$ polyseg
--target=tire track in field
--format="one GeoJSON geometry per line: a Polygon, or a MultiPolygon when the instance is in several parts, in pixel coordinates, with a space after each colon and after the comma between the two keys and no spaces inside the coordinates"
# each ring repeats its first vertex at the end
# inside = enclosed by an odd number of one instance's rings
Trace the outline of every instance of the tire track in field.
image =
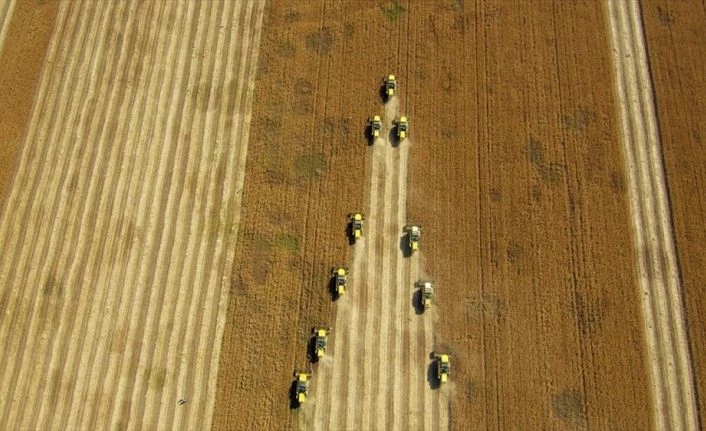
{"type": "Polygon", "coordinates": [[[331,358],[321,361],[315,370],[311,404],[303,406],[300,424],[303,429],[429,429],[448,428],[448,402],[447,387],[435,392],[427,380],[429,354],[433,349],[433,317],[429,311],[424,315],[416,315],[412,302],[415,282],[422,274],[418,260],[420,256],[404,257],[401,248],[403,229],[406,223],[407,171],[411,143],[408,139],[393,147],[390,137],[394,120],[399,114],[397,97],[385,105],[382,135],[372,146],[368,172],[370,191],[363,239],[355,246],[349,281],[350,289],[337,305],[331,358]]]}
{"type": "Polygon", "coordinates": [[[5,38],[12,18],[16,0],[0,0],[0,55],[2,52],[5,38]]]}
{"type": "Polygon", "coordinates": [[[0,264],[4,313],[0,317],[0,338],[8,357],[16,358],[0,374],[0,419],[11,428],[91,428],[136,426],[210,428],[218,360],[228,291],[221,288],[231,266],[238,223],[254,75],[264,2],[228,2],[224,0],[195,11],[197,3],[62,3],[17,174],[18,179],[0,223],[0,241],[15,252],[0,264]],[[179,379],[171,379],[154,367],[165,363],[167,351],[171,352],[179,379]],[[184,389],[194,394],[187,408],[171,406],[184,389]],[[190,305],[184,320],[175,315],[175,297],[190,305]],[[181,84],[196,76],[204,76],[197,90],[181,84]],[[190,106],[192,122],[181,121],[184,106],[190,106]],[[192,107],[184,101],[194,91],[197,95],[192,107]],[[191,129],[201,131],[191,139],[191,129]]]}
{"type": "Polygon", "coordinates": [[[621,118],[623,145],[627,168],[630,200],[646,336],[653,392],[653,421],[656,429],[698,429],[692,371],[686,336],[680,283],[675,254],[674,240],[656,119],[652,86],[646,54],[640,8],[636,0],[608,0],[606,5],[613,49],[613,64],[621,118]]]}

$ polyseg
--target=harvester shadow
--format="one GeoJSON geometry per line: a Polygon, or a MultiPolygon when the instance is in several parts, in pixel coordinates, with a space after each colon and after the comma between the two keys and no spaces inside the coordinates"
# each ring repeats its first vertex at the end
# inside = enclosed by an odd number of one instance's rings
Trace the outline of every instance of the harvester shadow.
{"type": "Polygon", "coordinates": [[[349,221],[346,227],[346,235],[348,239],[348,243],[350,247],[351,246],[355,245],[356,241],[353,228],[353,222],[349,221]]]}
{"type": "Polygon", "coordinates": [[[297,381],[295,379],[292,383],[290,387],[289,406],[290,410],[294,410],[299,408],[301,406],[297,399],[297,393],[296,389],[297,385],[297,381]]]}
{"type": "Polygon", "coordinates": [[[422,289],[417,288],[413,294],[412,297],[412,304],[414,308],[415,312],[416,315],[420,315],[424,314],[425,310],[423,302],[423,298],[422,289]]]}
{"type": "Polygon", "coordinates": [[[441,383],[437,375],[437,361],[433,358],[428,365],[427,374],[427,380],[429,384],[430,389],[435,390],[440,388],[441,383]]]}
{"type": "Polygon", "coordinates": [[[336,284],[336,278],[337,277],[333,276],[329,278],[328,287],[328,292],[330,296],[332,301],[337,301],[341,296],[338,292],[338,290],[336,284]]]}
{"type": "Polygon", "coordinates": [[[366,140],[368,144],[368,146],[373,146],[375,142],[375,138],[373,135],[372,128],[371,124],[367,124],[365,128],[363,133],[366,140]]]}
{"type": "Polygon", "coordinates": [[[390,129],[389,134],[389,143],[390,141],[392,147],[395,148],[399,147],[401,142],[397,134],[397,125],[395,125],[390,129]]]}
{"type": "Polygon", "coordinates": [[[386,86],[384,82],[383,82],[379,88],[379,95],[380,99],[383,104],[387,103],[390,99],[390,98],[387,94],[386,86]]]}
{"type": "Polygon", "coordinates": [[[408,233],[404,233],[400,238],[400,241],[399,246],[403,256],[404,257],[406,258],[411,256],[412,255],[412,251],[409,244],[409,240],[408,233]]]}
{"type": "Polygon", "coordinates": [[[314,364],[318,363],[319,359],[317,354],[316,353],[316,337],[311,336],[307,344],[307,356],[309,360],[312,364],[314,364]]]}

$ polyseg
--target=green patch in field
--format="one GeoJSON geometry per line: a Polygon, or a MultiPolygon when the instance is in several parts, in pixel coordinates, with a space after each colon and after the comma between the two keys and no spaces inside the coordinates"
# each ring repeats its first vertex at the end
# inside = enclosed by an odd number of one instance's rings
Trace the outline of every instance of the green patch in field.
{"type": "Polygon", "coordinates": [[[317,176],[324,172],[327,168],[327,163],[323,156],[319,154],[313,155],[303,155],[296,158],[293,163],[293,168],[294,172],[297,177],[310,178],[317,176]]]}
{"type": "Polygon", "coordinates": [[[305,46],[310,50],[319,55],[325,55],[329,53],[335,41],[335,36],[329,28],[325,27],[317,31],[307,34],[305,38],[305,46]]]}
{"type": "Polygon", "coordinates": [[[531,137],[526,148],[526,156],[529,161],[537,168],[541,168],[544,162],[544,157],[542,148],[540,145],[539,141],[531,137]]]}
{"type": "Polygon", "coordinates": [[[586,130],[589,125],[594,122],[596,117],[595,113],[591,110],[585,107],[579,106],[573,113],[563,116],[563,124],[565,129],[572,131],[582,131],[586,130]]]}
{"type": "Polygon", "coordinates": [[[294,57],[296,52],[296,48],[292,43],[288,42],[282,42],[277,45],[276,51],[279,56],[286,59],[290,59],[294,57]]]}
{"type": "Polygon", "coordinates": [[[156,371],[153,371],[150,377],[149,383],[151,387],[160,390],[164,387],[165,382],[166,378],[166,369],[161,368],[156,371]]]}
{"type": "Polygon", "coordinates": [[[300,14],[297,10],[293,10],[286,13],[285,12],[284,19],[285,23],[290,24],[297,22],[300,20],[300,14]]]}
{"type": "Polygon", "coordinates": [[[61,281],[55,275],[51,274],[47,278],[44,283],[42,290],[42,293],[46,296],[54,295],[59,297],[63,292],[63,285],[61,281]]]}
{"type": "Polygon", "coordinates": [[[350,22],[346,22],[345,24],[344,22],[344,32],[345,36],[350,37],[352,37],[355,33],[355,26],[354,24],[350,22]]]}
{"type": "Polygon", "coordinates": [[[543,179],[551,183],[555,183],[559,181],[564,177],[564,173],[566,168],[564,164],[545,160],[544,150],[539,141],[531,137],[527,145],[525,155],[527,159],[533,166],[543,179]]]}
{"type": "Polygon", "coordinates": [[[282,234],[277,238],[276,243],[277,247],[291,252],[298,252],[300,244],[299,243],[299,238],[293,235],[289,234],[282,234]]]}
{"type": "Polygon", "coordinates": [[[566,390],[552,396],[552,406],[555,414],[562,420],[572,425],[577,425],[585,420],[585,408],[583,398],[579,393],[575,391],[566,390]]]}
{"type": "Polygon", "coordinates": [[[381,9],[386,17],[390,21],[394,21],[398,19],[402,13],[406,12],[406,9],[398,0],[391,5],[381,5],[381,9]]]}

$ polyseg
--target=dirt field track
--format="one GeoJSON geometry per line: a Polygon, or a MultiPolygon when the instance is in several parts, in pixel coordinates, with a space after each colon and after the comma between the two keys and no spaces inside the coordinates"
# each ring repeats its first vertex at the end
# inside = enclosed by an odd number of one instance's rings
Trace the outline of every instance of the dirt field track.
{"type": "Polygon", "coordinates": [[[624,147],[640,287],[642,291],[644,325],[651,372],[654,422],[658,429],[696,429],[698,421],[695,394],[684,319],[682,291],[678,271],[657,120],[644,36],[640,6],[636,0],[609,2],[607,7],[613,51],[617,99],[619,104],[622,128],[622,141],[624,147]]]}
{"type": "Polygon", "coordinates": [[[68,2],[61,3],[14,182],[0,224],[0,241],[4,250],[0,270],[0,342],[7,361],[0,375],[0,421],[5,429],[81,429],[138,427],[195,429],[210,427],[221,335],[227,302],[223,279],[232,266],[234,234],[238,227],[250,105],[263,2],[68,2]]]}
{"type": "Polygon", "coordinates": [[[649,0],[641,3],[659,122],[659,131],[667,180],[670,207],[673,219],[680,280],[683,290],[685,306],[685,321],[694,373],[698,419],[701,428],[706,425],[706,316],[703,312],[706,307],[706,255],[703,251],[706,238],[706,156],[703,147],[706,136],[706,49],[703,36],[706,32],[706,8],[703,2],[649,0]]]}

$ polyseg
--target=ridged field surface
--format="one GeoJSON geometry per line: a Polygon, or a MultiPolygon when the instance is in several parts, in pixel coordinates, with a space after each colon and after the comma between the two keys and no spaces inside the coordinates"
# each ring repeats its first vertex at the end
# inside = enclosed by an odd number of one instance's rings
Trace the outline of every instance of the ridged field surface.
{"type": "Polygon", "coordinates": [[[0,242],[4,258],[0,261],[0,344],[5,358],[12,358],[0,371],[0,423],[4,429],[94,429],[136,427],[147,429],[207,429],[211,425],[218,361],[228,295],[226,280],[232,265],[235,236],[238,228],[254,75],[264,1],[220,1],[200,2],[117,2],[73,1],[61,3],[14,181],[0,221],[0,242]]]}

